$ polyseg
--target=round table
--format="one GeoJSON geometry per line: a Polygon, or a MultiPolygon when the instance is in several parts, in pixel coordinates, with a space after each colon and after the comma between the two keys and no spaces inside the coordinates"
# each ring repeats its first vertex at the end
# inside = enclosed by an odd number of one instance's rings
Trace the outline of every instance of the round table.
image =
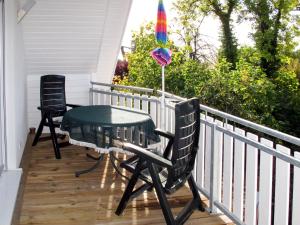
{"type": "Polygon", "coordinates": [[[70,139],[70,143],[94,148],[100,152],[108,152],[110,147],[113,147],[112,139],[118,139],[122,141],[125,140],[141,146],[146,147],[149,141],[159,142],[159,137],[154,133],[155,125],[149,114],[139,110],[122,107],[107,105],[92,105],[90,106],[85,106],[74,108],[65,113],[61,126],[61,130],[67,132],[70,139]],[[141,143],[140,136],[144,136],[143,140],[141,143]]]}
{"type": "MultiPolygon", "coordinates": [[[[85,106],[74,108],[66,112],[64,115],[61,126],[61,130],[69,135],[69,142],[73,144],[93,148],[100,153],[110,153],[110,159],[117,172],[121,174],[114,163],[115,158],[112,151],[120,151],[124,153],[122,149],[114,147],[113,139],[117,139],[122,141],[126,141],[145,147],[147,147],[149,141],[156,142],[160,142],[159,136],[154,133],[155,125],[149,114],[139,110],[122,107],[107,105],[92,105],[90,106],[85,106]]],[[[90,168],[82,171],[75,172],[76,176],[90,171],[94,169],[99,165],[100,161],[103,157],[103,154],[100,154],[97,163],[90,168]]]]}

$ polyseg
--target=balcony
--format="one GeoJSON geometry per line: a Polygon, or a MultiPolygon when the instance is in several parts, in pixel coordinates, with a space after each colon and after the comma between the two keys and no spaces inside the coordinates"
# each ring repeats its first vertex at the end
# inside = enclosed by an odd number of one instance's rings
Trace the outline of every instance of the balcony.
{"type": "MultiPolygon", "coordinates": [[[[14,212],[14,224],[70,224],[74,225],[105,224],[165,224],[155,193],[145,194],[132,203],[123,216],[117,217],[113,212],[127,183],[112,168],[107,155],[98,169],[79,178],[75,178],[74,171],[88,167],[94,163],[85,157],[86,149],[78,146],[71,146],[62,150],[62,160],[54,160],[51,142],[39,143],[37,147],[31,147],[33,135],[28,133],[29,127],[37,127],[40,120],[39,103],[39,90],[40,76],[46,74],[64,74],[66,78],[66,91],[68,103],[87,105],[91,104],[116,105],[143,110],[151,115],[157,127],[164,128],[170,132],[174,132],[174,104],[184,98],[166,93],[166,107],[163,115],[161,109],[161,93],[151,89],[110,85],[122,37],[132,0],[91,0],[87,1],[73,0],[37,0],[34,7],[22,17],[17,15],[18,11],[22,13],[22,3],[31,1],[15,0],[0,1],[1,34],[0,59],[0,203],[0,225],[11,225],[11,216],[14,212]],[[19,197],[14,211],[17,192],[19,197]],[[18,192],[20,178],[21,186],[18,192]]],[[[300,185],[300,139],[211,108],[201,104],[201,126],[197,158],[193,174],[202,197],[206,204],[206,213],[195,212],[187,224],[300,225],[300,195],[298,189],[300,185]]],[[[183,190],[169,200],[177,211],[189,197],[187,191],[183,190]]],[[[121,137],[128,139],[125,128],[119,132],[121,137]]],[[[127,155],[119,154],[117,158],[126,159],[127,155]]]]}
{"type": "MultiPolygon", "coordinates": [[[[201,112],[201,127],[198,153],[194,170],[194,174],[199,190],[207,205],[205,213],[195,213],[187,224],[276,224],[280,225],[299,224],[300,218],[298,212],[300,195],[296,188],[300,185],[300,155],[298,151],[300,144],[300,139],[211,108],[200,104],[201,112]]],[[[30,150],[29,167],[24,192],[23,206],[21,210],[20,224],[41,224],[51,220],[51,224],[115,224],[159,224],[164,222],[159,206],[154,194],[145,194],[133,202],[122,217],[115,216],[114,211],[126,184],[122,178],[117,176],[106,157],[98,170],[80,178],[75,178],[73,172],[81,168],[85,168],[92,163],[85,158],[85,148],[73,146],[62,150],[63,157],[61,161],[54,160],[50,142],[38,145],[30,150]]],[[[161,127],[162,121],[160,92],[156,93],[151,89],[113,85],[91,82],[89,93],[89,104],[108,104],[140,109],[150,114],[157,127],[161,127]]],[[[174,132],[174,104],[183,98],[166,93],[165,123],[167,131],[174,132]]],[[[177,210],[188,198],[188,193],[184,191],[169,200],[177,210]]],[[[120,136],[126,139],[126,130],[120,130],[120,136]]],[[[127,155],[119,154],[118,158],[125,159],[127,155]]]]}

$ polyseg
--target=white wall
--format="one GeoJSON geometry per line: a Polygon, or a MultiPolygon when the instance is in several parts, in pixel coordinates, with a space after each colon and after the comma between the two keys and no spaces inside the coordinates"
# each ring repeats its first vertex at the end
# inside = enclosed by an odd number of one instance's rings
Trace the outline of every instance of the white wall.
{"type": "Polygon", "coordinates": [[[34,6],[22,21],[24,36],[25,54],[26,64],[28,68],[28,74],[86,74],[96,73],[95,81],[111,83],[120,48],[122,38],[125,28],[132,0],[34,0],[37,2],[34,6]]]}
{"type": "Polygon", "coordinates": [[[125,29],[132,2],[132,0],[115,0],[113,1],[105,0],[109,2],[107,9],[106,17],[104,23],[103,35],[101,37],[100,49],[99,53],[98,60],[97,70],[93,79],[95,81],[105,83],[111,83],[112,81],[115,68],[120,50],[122,38],[124,34],[125,29]]]}
{"type": "Polygon", "coordinates": [[[74,74],[91,73],[96,71],[97,63],[97,59],[101,37],[103,30],[104,19],[106,14],[106,0],[35,0],[36,4],[24,18],[22,23],[24,34],[24,40],[26,64],[28,68],[28,74],[74,74]]]}
{"type": "MultiPolygon", "coordinates": [[[[5,139],[4,120],[4,103],[3,99],[4,93],[4,86],[3,82],[4,78],[3,69],[3,53],[4,55],[3,48],[3,30],[2,23],[3,15],[1,10],[0,12],[0,33],[1,31],[0,38],[1,43],[0,46],[0,175],[4,168],[5,160],[5,143],[5,139]]],[[[3,4],[2,6],[3,2],[1,0],[0,3],[0,7],[2,8],[3,4]]]]}
{"type": "Polygon", "coordinates": [[[13,169],[18,168],[26,142],[28,130],[27,129],[26,91],[26,70],[24,60],[24,50],[21,25],[16,23],[18,4],[17,0],[7,0],[5,4],[5,74],[6,80],[5,84],[6,88],[6,111],[7,119],[6,117],[7,127],[7,157],[8,169],[13,169]]]}
{"type": "MultiPolygon", "coordinates": [[[[61,74],[66,76],[65,84],[66,96],[66,102],[70,104],[87,105],[89,104],[89,90],[91,78],[91,74],[61,74]]],[[[41,75],[28,75],[27,80],[27,90],[28,96],[27,101],[28,123],[28,127],[33,127],[37,128],[41,119],[41,114],[37,107],[40,106],[40,79],[41,75]]],[[[49,132],[49,129],[44,129],[43,132],[49,132]]]]}

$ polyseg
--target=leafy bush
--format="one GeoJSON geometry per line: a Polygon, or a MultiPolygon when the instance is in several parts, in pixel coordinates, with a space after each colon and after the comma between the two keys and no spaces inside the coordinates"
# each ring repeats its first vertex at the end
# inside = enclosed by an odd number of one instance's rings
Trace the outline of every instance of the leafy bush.
{"type": "MultiPolygon", "coordinates": [[[[283,56],[285,64],[271,78],[266,75],[260,64],[261,57],[255,48],[247,47],[240,48],[238,52],[238,60],[236,64],[236,69],[232,71],[232,66],[224,59],[219,59],[217,65],[209,65],[189,58],[186,54],[186,49],[176,46],[171,41],[168,46],[173,52],[172,59],[172,63],[166,67],[165,71],[166,79],[166,91],[170,92],[174,94],[186,97],[198,96],[202,103],[234,115],[298,136],[300,136],[300,94],[299,81],[294,70],[291,69],[289,57],[283,56]]],[[[150,52],[157,47],[155,40],[153,25],[146,25],[139,30],[133,37],[135,42],[135,51],[128,56],[129,64],[129,74],[128,79],[124,79],[122,83],[128,85],[132,85],[157,89],[161,90],[161,67],[150,57],[150,52]]]]}

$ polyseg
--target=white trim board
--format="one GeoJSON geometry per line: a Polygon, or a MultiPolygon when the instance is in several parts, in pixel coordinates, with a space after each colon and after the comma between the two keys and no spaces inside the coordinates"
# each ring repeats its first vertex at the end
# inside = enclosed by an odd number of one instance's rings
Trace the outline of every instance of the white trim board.
{"type": "Polygon", "coordinates": [[[3,172],[0,177],[0,203],[1,201],[0,208],[0,224],[3,225],[11,225],[14,210],[16,202],[18,191],[22,173],[22,169],[17,169],[15,170],[8,170],[3,172]]]}

